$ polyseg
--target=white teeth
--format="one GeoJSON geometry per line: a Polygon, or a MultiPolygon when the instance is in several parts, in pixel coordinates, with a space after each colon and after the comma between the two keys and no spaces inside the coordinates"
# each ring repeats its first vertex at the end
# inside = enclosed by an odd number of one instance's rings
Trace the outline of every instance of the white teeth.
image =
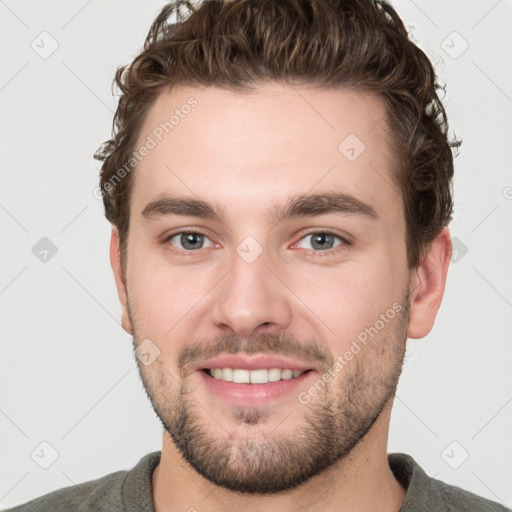
{"type": "Polygon", "coordinates": [[[284,380],[288,380],[292,379],[292,370],[288,369],[282,371],[281,378],[284,380]]]}
{"type": "Polygon", "coordinates": [[[233,369],[233,382],[238,383],[249,383],[250,381],[250,372],[246,370],[240,369],[233,369]]]}
{"type": "Polygon", "coordinates": [[[233,381],[233,369],[229,368],[224,368],[223,370],[222,368],[221,376],[222,380],[229,381],[229,382],[233,381]]]}
{"type": "Polygon", "coordinates": [[[249,372],[248,372],[250,376],[250,382],[253,383],[259,384],[263,384],[268,382],[268,370],[266,369],[263,369],[259,370],[253,370],[249,372]]]}
{"type": "Polygon", "coordinates": [[[271,382],[275,382],[281,380],[281,370],[279,369],[275,369],[275,368],[269,370],[268,381],[271,382]]]}
{"type": "Polygon", "coordinates": [[[210,375],[216,379],[238,383],[243,383],[264,384],[270,382],[275,382],[281,380],[288,380],[298,377],[304,373],[303,371],[299,370],[284,369],[284,370],[278,368],[250,370],[227,368],[216,368],[209,370],[210,375]]]}

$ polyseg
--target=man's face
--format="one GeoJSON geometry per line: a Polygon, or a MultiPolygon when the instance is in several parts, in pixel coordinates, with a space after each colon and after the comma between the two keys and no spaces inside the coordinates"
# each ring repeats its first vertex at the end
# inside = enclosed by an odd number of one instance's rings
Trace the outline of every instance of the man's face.
{"type": "Polygon", "coordinates": [[[152,146],[135,171],[131,205],[126,274],[127,310],[123,324],[133,330],[135,344],[148,354],[139,365],[142,379],[157,414],[185,460],[210,481],[233,490],[258,493],[275,492],[295,487],[343,458],[365,435],[383,411],[389,411],[401,368],[407,335],[409,276],[407,264],[402,199],[393,181],[393,154],[386,140],[383,104],[373,95],[346,91],[296,88],[270,84],[260,87],[255,95],[242,95],[215,88],[183,88],[161,93],[145,120],[137,146],[152,146]],[[206,217],[204,208],[147,205],[169,197],[209,202],[216,214],[206,217]],[[309,205],[305,199],[289,212],[285,205],[302,196],[319,196],[309,205]],[[178,109],[179,113],[167,135],[162,126],[178,109]],[[198,103],[192,108],[182,108],[192,96],[198,103]],[[320,196],[343,194],[330,202],[320,196]]]}

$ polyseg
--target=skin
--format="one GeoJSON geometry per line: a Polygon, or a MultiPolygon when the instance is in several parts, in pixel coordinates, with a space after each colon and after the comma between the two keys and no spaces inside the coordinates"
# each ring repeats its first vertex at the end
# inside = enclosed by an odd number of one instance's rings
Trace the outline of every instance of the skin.
{"type": "Polygon", "coordinates": [[[384,104],[370,93],[295,87],[271,83],[259,86],[255,94],[240,94],[213,87],[183,87],[161,92],[151,108],[140,132],[138,148],[155,128],[193,95],[199,103],[139,164],[134,173],[126,267],[122,269],[118,232],[112,227],[111,260],[122,310],[122,327],[133,336],[135,347],[147,338],[161,353],[151,365],[138,364],[146,390],[164,426],[161,462],[153,474],[153,496],[156,512],[187,510],[212,511],[247,510],[398,511],[406,493],[389,468],[386,451],[392,401],[403,360],[406,338],[422,338],[430,332],[442,299],[451,252],[450,234],[445,227],[434,240],[416,269],[407,268],[403,203],[393,180],[393,152],[387,141],[384,104]],[[312,356],[309,361],[313,368],[300,391],[305,391],[326,372],[335,359],[350,349],[353,340],[395,304],[403,309],[306,404],[299,402],[296,393],[257,407],[236,408],[211,396],[189,364],[179,367],[180,355],[195,343],[214,354],[222,339],[229,353],[241,347],[270,355],[285,346],[291,360],[305,354],[299,347],[315,348],[326,360],[312,356]],[[297,194],[334,192],[348,193],[374,208],[377,218],[354,214],[325,214],[270,223],[265,212],[297,194]],[[271,494],[238,492],[228,487],[235,477],[246,484],[258,481],[252,463],[261,462],[276,474],[285,474],[277,446],[289,447],[288,459],[295,468],[306,466],[306,455],[327,451],[332,459],[293,487],[271,494]],[[173,215],[149,220],[140,215],[145,206],[166,192],[207,200],[222,207],[222,220],[173,215]],[[202,455],[203,474],[191,465],[168,430],[177,429],[179,411],[188,411],[188,424],[195,427],[190,446],[202,455]],[[169,235],[189,229],[199,230],[207,236],[202,248],[186,251],[179,236],[168,240],[169,235]],[[350,134],[356,134],[367,148],[355,161],[349,161],[337,147],[350,134]],[[256,239],[263,253],[249,264],[235,250],[248,235],[256,239]],[[312,235],[325,229],[350,241],[349,245],[334,237],[334,247],[322,250],[312,244],[312,235]],[[229,462],[216,466],[222,448],[230,455],[229,462]],[[317,434],[305,431],[313,417],[318,419],[317,434]],[[225,480],[221,485],[213,479],[222,469],[225,480]],[[330,449],[321,435],[330,432],[330,449]]]}

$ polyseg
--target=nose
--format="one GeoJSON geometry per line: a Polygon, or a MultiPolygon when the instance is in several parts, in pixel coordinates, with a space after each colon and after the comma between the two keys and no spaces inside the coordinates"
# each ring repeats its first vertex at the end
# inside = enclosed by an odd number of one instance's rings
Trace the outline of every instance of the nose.
{"type": "Polygon", "coordinates": [[[292,306],[291,302],[293,295],[284,283],[275,264],[271,267],[264,251],[255,261],[249,262],[235,252],[230,260],[232,264],[231,269],[216,289],[217,293],[213,297],[212,320],[218,329],[240,337],[247,338],[257,335],[260,331],[275,332],[285,330],[289,327],[292,317],[292,306]]]}

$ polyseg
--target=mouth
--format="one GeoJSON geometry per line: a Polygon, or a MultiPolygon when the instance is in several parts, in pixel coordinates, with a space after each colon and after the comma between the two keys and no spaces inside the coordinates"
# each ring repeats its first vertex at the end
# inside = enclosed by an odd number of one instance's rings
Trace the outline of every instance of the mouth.
{"type": "Polygon", "coordinates": [[[227,367],[223,368],[213,368],[201,370],[214,379],[241,384],[265,384],[287,380],[298,379],[301,375],[313,370],[298,370],[275,368],[262,368],[250,370],[239,368],[232,368],[227,367]]]}
{"type": "Polygon", "coordinates": [[[251,406],[268,403],[280,399],[293,399],[297,397],[300,391],[307,389],[307,384],[314,374],[319,372],[303,363],[282,358],[259,355],[253,355],[249,356],[238,354],[221,357],[201,362],[195,369],[206,392],[215,398],[234,406],[251,406]]]}

